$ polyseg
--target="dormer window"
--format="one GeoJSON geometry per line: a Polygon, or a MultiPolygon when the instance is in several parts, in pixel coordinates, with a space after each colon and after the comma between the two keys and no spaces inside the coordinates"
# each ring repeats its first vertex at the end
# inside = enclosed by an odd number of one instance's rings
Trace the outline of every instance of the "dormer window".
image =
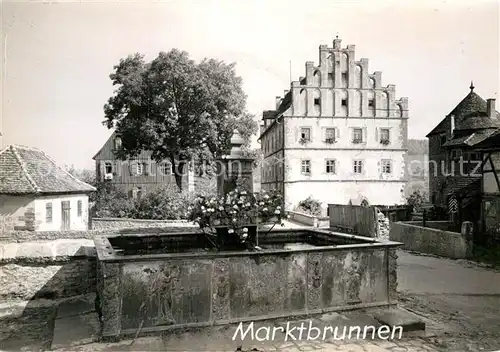
{"type": "Polygon", "coordinates": [[[119,137],[115,137],[114,142],[114,149],[116,150],[120,150],[122,147],[122,139],[119,137]]]}

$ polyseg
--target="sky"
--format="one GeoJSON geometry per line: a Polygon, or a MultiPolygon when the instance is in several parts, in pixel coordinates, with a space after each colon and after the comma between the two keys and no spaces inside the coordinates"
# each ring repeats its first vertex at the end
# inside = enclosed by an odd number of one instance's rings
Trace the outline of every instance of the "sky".
{"type": "Polygon", "coordinates": [[[2,64],[1,119],[2,145],[19,144],[40,148],[62,165],[73,165],[77,168],[94,168],[93,157],[112,133],[100,123],[104,120],[103,106],[114,91],[109,76],[120,59],[137,52],[144,54],[149,61],[161,52],[176,48],[187,51],[196,62],[208,56],[236,63],[236,73],[243,78],[248,110],[260,119],[263,110],[275,108],[275,98],[290,88],[290,71],[293,81],[305,74],[305,61],[318,61],[319,44],[331,46],[336,34],[342,40],[342,47],[352,44],[356,46],[356,59],[369,58],[369,72],[382,71],[382,85],[395,84],[397,97],[409,97],[409,138],[423,138],[469,91],[470,80],[474,81],[475,91],[484,98],[498,98],[500,75],[499,1],[363,0],[344,1],[326,0],[224,0],[140,1],[39,1],[1,2],[2,36],[2,64]]]}

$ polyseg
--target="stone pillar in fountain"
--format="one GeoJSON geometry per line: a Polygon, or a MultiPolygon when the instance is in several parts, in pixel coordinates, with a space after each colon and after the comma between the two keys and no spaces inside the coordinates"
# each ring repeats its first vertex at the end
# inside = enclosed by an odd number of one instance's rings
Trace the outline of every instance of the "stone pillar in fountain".
{"type": "Polygon", "coordinates": [[[244,141],[236,131],[231,138],[231,152],[227,155],[223,155],[221,159],[217,161],[217,190],[218,196],[223,196],[238,187],[253,193],[253,165],[254,159],[244,155],[242,148],[244,141]]]}

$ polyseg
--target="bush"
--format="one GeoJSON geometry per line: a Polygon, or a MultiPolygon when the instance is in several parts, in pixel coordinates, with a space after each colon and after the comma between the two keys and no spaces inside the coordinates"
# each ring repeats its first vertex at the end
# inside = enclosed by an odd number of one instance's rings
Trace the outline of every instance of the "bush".
{"type": "Polygon", "coordinates": [[[175,220],[186,219],[188,215],[188,207],[191,201],[189,193],[179,193],[176,187],[166,187],[158,190],[158,191],[147,193],[142,197],[134,201],[134,205],[130,212],[129,217],[137,219],[170,220],[175,220]]]}
{"type": "Polygon", "coordinates": [[[115,217],[124,218],[129,217],[130,213],[134,206],[133,201],[128,198],[125,192],[116,187],[111,183],[107,182],[103,182],[96,185],[97,190],[94,194],[94,199],[91,201],[95,201],[94,210],[96,217],[115,217]]]}
{"type": "Polygon", "coordinates": [[[322,211],[321,202],[310,197],[308,197],[308,198],[304,200],[299,202],[297,210],[301,212],[315,216],[320,216],[322,215],[322,211]]]}
{"type": "Polygon", "coordinates": [[[425,199],[423,195],[421,194],[419,190],[415,191],[407,198],[407,205],[411,206],[412,210],[412,211],[416,209],[420,208],[425,199]]]}
{"type": "Polygon", "coordinates": [[[444,207],[438,206],[434,206],[426,212],[426,218],[427,220],[436,221],[440,221],[449,220],[449,216],[448,209],[444,207]]]}

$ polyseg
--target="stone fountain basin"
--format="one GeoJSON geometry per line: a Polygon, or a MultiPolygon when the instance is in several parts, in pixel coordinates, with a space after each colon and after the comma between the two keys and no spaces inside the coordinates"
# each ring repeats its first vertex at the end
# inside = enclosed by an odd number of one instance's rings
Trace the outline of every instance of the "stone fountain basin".
{"type": "Polygon", "coordinates": [[[381,242],[371,238],[347,235],[316,229],[276,229],[259,238],[259,246],[263,249],[256,251],[216,251],[204,235],[198,232],[178,233],[107,235],[95,237],[95,244],[98,256],[98,296],[103,337],[113,338],[178,328],[209,326],[267,319],[294,317],[351,309],[396,305],[396,249],[402,243],[392,242],[381,242]]]}

